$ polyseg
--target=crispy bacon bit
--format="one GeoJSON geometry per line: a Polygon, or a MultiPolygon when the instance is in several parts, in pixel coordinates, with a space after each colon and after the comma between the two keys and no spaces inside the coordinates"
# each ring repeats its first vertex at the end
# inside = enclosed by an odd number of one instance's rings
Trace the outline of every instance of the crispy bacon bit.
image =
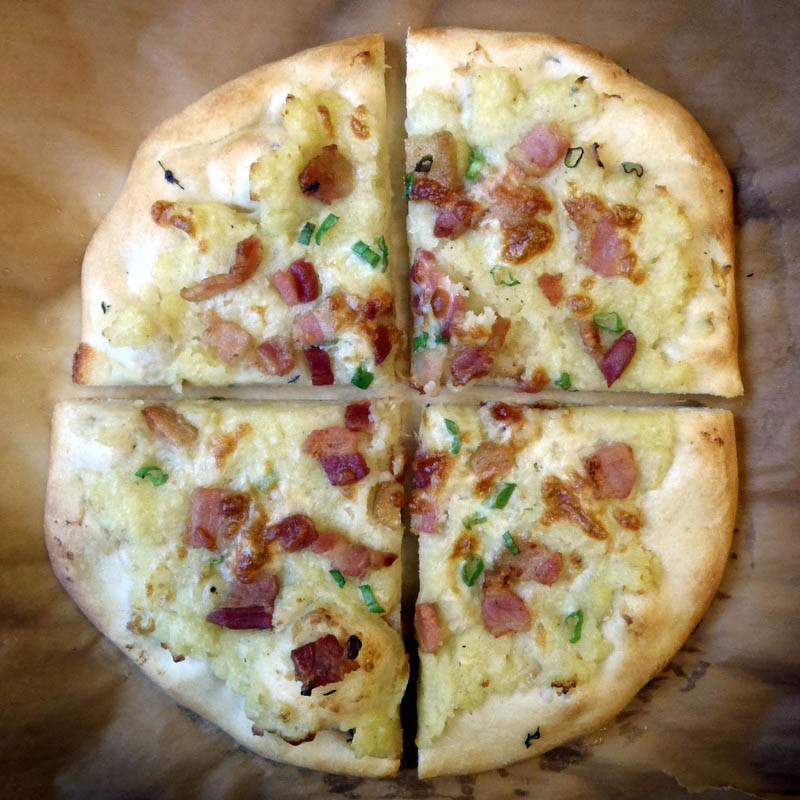
{"type": "Polygon", "coordinates": [[[478,495],[483,495],[500,478],[507,474],[515,464],[515,456],[513,448],[490,441],[485,441],[470,455],[469,464],[471,469],[478,479],[475,490],[478,495]]]}
{"type": "Polygon", "coordinates": [[[571,295],[567,299],[567,305],[571,315],[575,317],[580,317],[585,316],[591,312],[594,308],[594,301],[588,296],[580,293],[571,295]]]}
{"type": "Polygon", "coordinates": [[[358,665],[355,661],[362,644],[355,635],[350,637],[346,645],[342,646],[333,634],[328,634],[320,638],[292,650],[291,656],[295,671],[295,679],[302,684],[301,692],[302,696],[309,696],[314,688],[341,681],[346,673],[358,669],[358,665]]]}
{"type": "Polygon", "coordinates": [[[541,188],[527,181],[520,181],[513,174],[507,173],[488,190],[492,201],[492,214],[496,216],[504,226],[512,227],[519,226],[525,226],[535,222],[538,214],[552,212],[552,206],[548,198],[541,188]]]}
{"type": "Polygon", "coordinates": [[[499,422],[509,423],[514,424],[523,421],[523,407],[519,405],[509,404],[501,402],[490,403],[490,412],[493,419],[499,422]]]}
{"type": "Polygon", "coordinates": [[[418,452],[415,457],[412,466],[415,489],[411,493],[409,500],[409,507],[412,517],[412,525],[417,532],[434,533],[438,528],[440,522],[435,502],[437,496],[445,482],[452,460],[448,454],[442,453],[436,453],[418,452]]]}
{"type": "Polygon", "coordinates": [[[327,532],[320,535],[311,546],[312,551],[319,555],[324,555],[333,569],[337,569],[344,575],[352,577],[361,578],[371,569],[377,569],[390,566],[397,559],[397,555],[393,553],[378,551],[360,544],[354,544],[336,532],[327,532]]]}
{"type": "Polygon", "coordinates": [[[313,196],[325,204],[329,204],[336,200],[341,199],[349,195],[352,190],[354,181],[354,171],[351,162],[338,152],[338,148],[336,144],[323,147],[322,152],[311,160],[297,177],[302,194],[313,196]]]}
{"type": "Polygon", "coordinates": [[[253,276],[261,262],[263,246],[260,239],[256,236],[251,236],[237,243],[235,262],[227,273],[212,275],[194,285],[181,289],[180,296],[190,302],[198,302],[203,301],[243,284],[253,276]]]}
{"type": "Polygon", "coordinates": [[[626,330],[614,343],[599,363],[600,369],[604,376],[609,387],[621,376],[636,353],[636,338],[630,330],[626,330]]]}
{"type": "Polygon", "coordinates": [[[325,350],[316,347],[304,348],[304,353],[311,375],[312,385],[330,385],[334,383],[334,376],[329,353],[325,350]]]}
{"type": "Polygon", "coordinates": [[[462,195],[455,195],[443,203],[435,219],[433,232],[436,237],[454,239],[459,237],[470,228],[475,226],[485,212],[484,208],[474,201],[462,195]]]}
{"type": "Polygon", "coordinates": [[[535,220],[524,225],[504,228],[504,240],[503,255],[505,260],[515,264],[526,262],[536,255],[545,251],[551,246],[554,236],[552,228],[546,223],[535,220]]]}
{"type": "Polygon", "coordinates": [[[318,277],[313,264],[303,259],[299,259],[293,262],[287,269],[276,271],[272,276],[272,282],[284,301],[290,306],[315,300],[320,295],[320,286],[318,277]]]}
{"type": "Polygon", "coordinates": [[[493,636],[498,637],[510,633],[529,631],[531,624],[531,615],[521,598],[511,591],[502,589],[485,593],[481,608],[482,615],[485,626],[493,636]]]}
{"type": "Polygon", "coordinates": [[[347,298],[339,291],[328,296],[312,311],[307,311],[295,318],[292,330],[292,336],[299,347],[307,347],[321,344],[333,338],[339,329],[353,322],[356,315],[347,303],[347,298]]]}
{"type": "Polygon", "coordinates": [[[332,486],[340,486],[349,485],[357,482],[367,475],[370,471],[363,456],[359,452],[351,455],[341,456],[322,456],[319,460],[332,486]]]}
{"type": "Polygon", "coordinates": [[[210,321],[203,334],[203,341],[216,350],[220,358],[227,363],[234,363],[250,352],[253,346],[253,341],[248,332],[235,323],[224,320],[213,313],[210,321]]]}
{"type": "Polygon", "coordinates": [[[79,345],[73,357],[72,372],[72,382],[79,385],[84,385],[88,383],[89,379],[89,366],[95,351],[90,345],[82,342],[79,345]]]}
{"type": "Polygon", "coordinates": [[[447,454],[437,453],[418,452],[415,457],[412,466],[414,483],[417,488],[427,488],[432,487],[436,489],[443,485],[452,460],[447,454]]]}
{"type": "Polygon", "coordinates": [[[556,274],[544,273],[538,277],[537,282],[538,286],[552,306],[557,306],[563,296],[563,287],[561,283],[562,275],[561,273],[556,274]]]}
{"type": "Polygon", "coordinates": [[[564,520],[578,526],[590,537],[599,540],[605,540],[609,535],[602,525],[582,508],[580,501],[575,492],[556,476],[550,474],[542,481],[541,494],[545,503],[546,511],[542,519],[543,523],[548,524],[553,521],[564,520]]]}
{"type": "Polygon", "coordinates": [[[362,438],[354,430],[339,426],[333,426],[312,431],[306,438],[303,445],[303,452],[315,458],[331,456],[351,455],[357,452],[362,438]]]}
{"type": "Polygon", "coordinates": [[[425,174],[427,179],[434,181],[449,190],[457,190],[461,188],[462,182],[461,172],[458,167],[457,148],[455,137],[448,131],[441,131],[432,135],[424,136],[417,135],[408,137],[406,141],[406,172],[414,172],[416,167],[424,157],[429,155],[433,157],[429,170],[425,174]]]}
{"type": "Polygon", "coordinates": [[[198,431],[186,418],[169,406],[160,404],[142,408],[141,413],[149,429],[154,432],[157,437],[175,447],[188,448],[196,440],[198,431]]]}
{"type": "Polygon", "coordinates": [[[418,532],[429,533],[435,533],[438,529],[441,523],[439,518],[437,509],[432,500],[423,493],[418,490],[413,490],[409,498],[409,510],[411,514],[412,527],[418,532]]]}
{"type": "Polygon", "coordinates": [[[295,318],[292,331],[293,338],[298,345],[302,347],[319,345],[333,337],[333,332],[324,326],[320,317],[315,311],[307,311],[295,318]]]}
{"type": "Polygon", "coordinates": [[[585,351],[599,364],[603,357],[603,353],[599,329],[593,320],[589,319],[583,319],[578,321],[578,329],[585,351]]]}
{"type": "Polygon", "coordinates": [[[198,488],[192,492],[183,543],[192,548],[204,548],[215,552],[220,541],[228,539],[235,535],[247,518],[250,506],[250,497],[246,494],[211,488],[198,488]]]}
{"type": "Polygon", "coordinates": [[[550,381],[549,377],[543,367],[538,366],[534,371],[529,379],[525,380],[520,377],[517,381],[516,391],[528,393],[537,393],[542,391],[548,385],[550,381]]]}
{"type": "Polygon", "coordinates": [[[444,633],[440,621],[436,605],[432,603],[421,603],[416,605],[415,610],[414,622],[417,639],[423,652],[428,653],[435,652],[442,645],[444,633]]]}
{"type": "Polygon", "coordinates": [[[284,376],[292,370],[296,362],[296,358],[290,343],[279,335],[267,339],[259,345],[254,354],[254,365],[265,374],[284,376]]]}
{"type": "Polygon", "coordinates": [[[289,552],[295,552],[312,545],[318,535],[314,524],[310,517],[304,514],[294,514],[284,518],[278,523],[265,528],[265,537],[271,541],[277,540],[282,549],[289,552]]]}
{"type": "Polygon", "coordinates": [[[409,198],[413,201],[424,201],[431,202],[434,206],[439,207],[443,205],[450,197],[451,193],[449,189],[436,181],[426,177],[416,177],[412,185],[409,198]]]}
{"type": "Polygon", "coordinates": [[[493,323],[488,340],[487,339],[486,347],[493,351],[499,350],[503,345],[507,334],[510,328],[511,324],[509,319],[498,315],[493,323]]]}
{"type": "Polygon", "coordinates": [[[610,498],[623,499],[629,495],[635,482],[637,474],[637,468],[632,449],[627,443],[615,442],[599,450],[583,461],[585,468],[595,486],[597,495],[602,498],[610,498]]]}
{"type": "Polygon", "coordinates": [[[463,386],[471,380],[488,375],[494,360],[491,352],[487,347],[475,346],[462,346],[457,349],[451,364],[451,373],[454,385],[463,386]]]}
{"type": "Polygon", "coordinates": [[[271,572],[266,571],[261,573],[256,581],[246,583],[238,582],[233,585],[224,606],[211,611],[206,618],[208,622],[224,627],[237,630],[252,629],[271,629],[274,604],[278,591],[277,580],[271,572]]]}
{"type": "Polygon", "coordinates": [[[375,328],[372,338],[373,340],[373,347],[375,354],[375,364],[381,364],[387,358],[392,348],[392,338],[389,328],[385,325],[380,325],[375,328]]]}
{"type": "Polygon", "coordinates": [[[379,482],[375,488],[370,509],[371,516],[378,522],[389,527],[398,527],[400,523],[400,512],[404,499],[404,490],[402,485],[394,480],[379,482]]]}
{"type": "Polygon", "coordinates": [[[345,426],[349,431],[356,432],[365,432],[372,429],[372,420],[370,414],[370,401],[352,403],[347,406],[345,410],[345,426]]]}
{"type": "Polygon", "coordinates": [[[151,217],[156,224],[162,227],[167,227],[172,226],[182,231],[192,237],[195,235],[195,228],[194,223],[190,217],[180,215],[174,212],[174,203],[160,200],[153,203],[151,207],[151,217]]]}
{"type": "Polygon", "coordinates": [[[543,175],[566,155],[570,143],[557,123],[539,123],[533,127],[520,144],[520,148],[528,161],[527,170],[533,170],[532,174],[543,175]]]}
{"type": "Polygon", "coordinates": [[[618,508],[613,510],[613,517],[620,525],[620,526],[629,530],[640,530],[642,523],[641,517],[638,514],[629,512],[620,508],[618,508]]]}
{"type": "Polygon", "coordinates": [[[504,552],[490,570],[485,573],[484,588],[485,593],[509,588],[519,581],[534,581],[543,585],[550,586],[560,577],[564,562],[562,554],[537,543],[525,541],[518,543],[519,555],[514,555],[509,552],[504,552]]]}

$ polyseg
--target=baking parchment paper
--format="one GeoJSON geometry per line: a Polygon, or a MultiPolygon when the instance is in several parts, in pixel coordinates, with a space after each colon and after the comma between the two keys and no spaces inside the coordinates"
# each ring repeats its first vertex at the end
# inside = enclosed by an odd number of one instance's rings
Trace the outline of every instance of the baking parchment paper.
{"type": "MultiPolygon", "coordinates": [[[[702,789],[705,797],[783,796],[800,791],[800,388],[797,347],[800,312],[798,190],[800,127],[800,5],[790,2],[593,2],[476,0],[472,2],[301,0],[286,2],[0,2],[0,593],[0,791],[3,797],[319,797],[386,798],[525,797],[678,797],[702,789]],[[303,770],[262,760],[171,701],[90,625],[57,584],[43,548],[42,512],[51,408],[58,399],[96,394],[164,396],[163,390],[80,390],[69,383],[70,357],[79,338],[79,273],[84,247],[121,187],[136,146],[155,124],[229,78],[299,50],[371,30],[386,35],[395,186],[402,184],[403,38],[408,26],[449,25],[548,32],[596,48],[687,107],[707,131],[733,173],[736,188],[737,280],[745,397],[728,403],[705,397],[659,398],[657,403],[718,405],[735,411],[741,469],[740,510],[730,563],[718,596],[700,626],[671,664],[605,729],[542,757],[481,775],[419,781],[410,765],[394,780],[361,780],[303,770]]],[[[402,200],[396,198],[395,267],[403,269],[402,200]]],[[[413,606],[415,543],[409,536],[406,546],[408,608],[413,606]]],[[[268,396],[267,391],[243,390],[226,396],[268,396]]],[[[615,396],[614,402],[648,403],[648,398],[615,396]]],[[[602,395],[581,395],[581,402],[609,403],[602,395]]]]}

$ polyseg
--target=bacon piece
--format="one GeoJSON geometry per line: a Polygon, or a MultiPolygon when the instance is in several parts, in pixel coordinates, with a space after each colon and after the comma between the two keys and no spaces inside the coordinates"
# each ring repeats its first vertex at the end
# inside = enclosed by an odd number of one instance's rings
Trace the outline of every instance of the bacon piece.
{"type": "Polygon", "coordinates": [[[579,333],[585,350],[599,364],[603,357],[603,353],[599,329],[593,320],[589,319],[582,319],[577,322],[579,333]]]}
{"type": "Polygon", "coordinates": [[[515,464],[515,455],[513,449],[507,445],[503,445],[490,441],[485,441],[471,455],[469,460],[470,468],[479,479],[476,485],[476,492],[480,495],[484,494],[497,480],[507,474],[515,464]]]}
{"type": "Polygon", "coordinates": [[[542,519],[543,523],[548,524],[553,521],[564,520],[578,526],[590,537],[599,540],[604,540],[608,538],[608,534],[603,525],[582,508],[580,501],[575,492],[556,476],[550,474],[541,482],[541,495],[545,503],[546,511],[542,519]]]}
{"type": "Polygon", "coordinates": [[[414,387],[423,392],[425,385],[432,381],[438,384],[441,380],[445,360],[444,356],[432,350],[424,350],[414,354],[413,359],[413,367],[414,387]]]}
{"type": "Polygon", "coordinates": [[[451,364],[451,373],[454,385],[463,386],[471,380],[488,375],[494,360],[489,348],[480,346],[463,346],[458,348],[451,364]]]}
{"type": "Polygon", "coordinates": [[[349,431],[356,432],[365,432],[372,429],[372,420],[370,414],[370,401],[352,403],[347,406],[345,410],[345,426],[349,431]]]}
{"type": "Polygon", "coordinates": [[[359,668],[355,662],[361,647],[361,643],[357,636],[350,636],[344,647],[332,633],[327,635],[292,650],[291,656],[295,671],[295,679],[302,684],[301,695],[309,696],[314,688],[341,681],[346,673],[359,668]]]}
{"type": "Polygon", "coordinates": [[[267,540],[265,536],[265,520],[261,514],[257,514],[250,520],[245,528],[239,532],[236,538],[235,558],[233,568],[234,575],[240,583],[249,584],[257,580],[270,554],[267,540]]]}
{"type": "Polygon", "coordinates": [[[331,567],[350,577],[362,578],[368,570],[388,567],[397,559],[397,555],[393,553],[378,551],[360,544],[354,544],[336,532],[327,532],[320,535],[311,546],[312,551],[319,555],[324,555],[329,562],[331,567]]]}
{"type": "Polygon", "coordinates": [[[175,447],[188,448],[196,440],[198,431],[186,418],[172,408],[163,404],[144,407],[141,412],[149,429],[155,433],[157,437],[175,447]]]}
{"type": "Polygon", "coordinates": [[[387,358],[392,348],[392,340],[389,328],[385,325],[378,325],[372,335],[374,354],[375,352],[375,364],[381,364],[387,358]]]}
{"type": "Polygon", "coordinates": [[[600,369],[604,376],[609,387],[621,376],[636,353],[636,338],[630,330],[626,330],[614,343],[602,358],[599,364],[600,369]]]}
{"type": "Polygon", "coordinates": [[[296,363],[296,358],[290,343],[279,335],[267,339],[256,348],[253,361],[254,365],[265,374],[283,376],[289,373],[294,367],[296,363]]]}
{"type": "Polygon", "coordinates": [[[272,276],[272,282],[284,301],[290,306],[315,300],[320,295],[320,283],[313,264],[303,259],[297,259],[287,269],[276,271],[272,276]]]}
{"type": "Polygon", "coordinates": [[[311,375],[312,385],[330,385],[334,383],[334,376],[329,353],[325,350],[316,347],[304,348],[304,353],[311,375]]]}
{"type": "Polygon", "coordinates": [[[478,203],[462,195],[455,195],[443,203],[435,219],[433,231],[435,237],[442,238],[456,239],[479,221],[485,211],[478,203]]]}
{"type": "Polygon", "coordinates": [[[549,377],[543,367],[538,366],[527,380],[520,378],[517,379],[516,391],[528,393],[537,393],[542,391],[548,385],[550,381],[549,377]]]}
{"type": "Polygon", "coordinates": [[[225,628],[237,630],[254,629],[271,629],[274,604],[278,591],[277,580],[271,572],[266,571],[261,573],[256,581],[248,583],[237,582],[233,586],[223,607],[216,608],[206,616],[207,621],[225,628]]]}
{"type": "Polygon", "coordinates": [[[632,449],[627,443],[615,442],[599,450],[584,461],[584,465],[595,486],[599,497],[622,499],[629,495],[635,482],[637,474],[637,468],[632,449]]]}
{"type": "Polygon", "coordinates": [[[203,333],[203,341],[216,350],[220,358],[227,363],[234,363],[252,351],[253,345],[253,340],[248,332],[235,323],[224,320],[214,314],[203,333]]]}
{"type": "Polygon", "coordinates": [[[544,175],[553,166],[565,156],[569,148],[569,142],[560,127],[555,123],[539,123],[532,128],[522,141],[519,146],[529,163],[528,169],[534,169],[533,174],[544,175]]]}
{"type": "Polygon", "coordinates": [[[293,338],[298,345],[303,347],[319,345],[333,338],[334,331],[324,326],[324,320],[314,311],[307,311],[295,318],[293,325],[292,332],[293,338]]]}
{"type": "Polygon", "coordinates": [[[451,456],[444,453],[429,453],[421,451],[416,454],[412,466],[414,484],[416,488],[411,493],[409,499],[409,509],[412,516],[412,525],[417,532],[434,533],[438,529],[440,522],[436,505],[436,498],[444,484],[452,462],[451,456]]]}
{"type": "Polygon", "coordinates": [[[306,438],[303,445],[303,452],[316,458],[331,456],[351,455],[358,451],[361,439],[357,432],[347,427],[333,426],[325,428],[313,430],[306,438]]]}
{"type": "Polygon", "coordinates": [[[417,639],[423,652],[428,653],[434,652],[442,645],[444,633],[440,622],[436,605],[432,603],[421,603],[416,605],[415,610],[414,622],[417,639]]]}
{"type": "Polygon", "coordinates": [[[489,194],[492,201],[491,212],[505,227],[525,226],[537,221],[536,216],[541,213],[548,213],[552,211],[552,205],[542,189],[534,184],[517,178],[513,174],[506,172],[503,177],[493,184],[489,190],[489,194]]]}
{"type": "Polygon", "coordinates": [[[151,217],[156,224],[162,227],[167,227],[172,226],[192,237],[195,235],[195,228],[193,220],[189,217],[175,213],[174,208],[174,203],[160,200],[153,203],[151,207],[151,217]]]}
{"type": "Polygon", "coordinates": [[[451,192],[447,187],[436,181],[426,178],[416,177],[412,185],[409,198],[413,201],[427,201],[438,207],[442,206],[451,196],[451,192]]]}
{"type": "Polygon", "coordinates": [[[514,555],[509,552],[504,552],[490,570],[486,571],[484,581],[484,593],[507,589],[519,581],[534,581],[543,585],[550,586],[559,578],[563,569],[563,555],[535,542],[518,542],[519,554],[514,555]]]}
{"type": "Polygon", "coordinates": [[[556,274],[544,273],[538,277],[537,282],[538,286],[552,306],[557,306],[563,296],[563,287],[561,283],[562,273],[556,274]]]}
{"type": "Polygon", "coordinates": [[[432,534],[437,532],[441,523],[436,506],[433,501],[422,493],[416,490],[411,493],[409,500],[409,510],[411,514],[412,527],[419,532],[428,533],[432,534]]]}
{"type": "MultiPolygon", "coordinates": [[[[453,328],[457,326],[464,319],[466,308],[466,300],[464,296],[460,294],[456,294],[453,296],[448,296],[446,311],[442,311],[442,315],[440,325],[440,334],[443,339],[449,340],[451,336],[453,328]]],[[[435,309],[433,314],[436,316],[435,309]]]]}
{"type": "Polygon", "coordinates": [[[200,302],[241,285],[251,278],[258,268],[261,262],[263,247],[260,239],[255,235],[243,240],[237,244],[234,264],[227,273],[212,275],[194,285],[181,289],[180,296],[190,302],[200,302]]]}
{"type": "Polygon", "coordinates": [[[425,156],[432,155],[433,159],[427,172],[423,170],[416,174],[436,182],[447,189],[454,190],[460,189],[462,184],[461,172],[458,167],[457,148],[455,137],[448,131],[440,131],[431,135],[424,136],[420,135],[409,136],[406,140],[406,172],[415,172],[417,167],[425,156]]]}
{"type": "Polygon", "coordinates": [[[265,531],[265,535],[268,540],[277,540],[282,549],[289,552],[295,552],[312,545],[318,536],[316,528],[311,518],[304,514],[294,514],[284,518],[279,523],[269,526],[265,531]]]}
{"type": "Polygon", "coordinates": [[[519,405],[509,404],[502,402],[490,403],[490,412],[493,418],[499,422],[507,422],[513,424],[523,421],[523,407],[519,405]]]}
{"type": "Polygon", "coordinates": [[[339,456],[322,456],[319,460],[332,486],[338,486],[349,485],[359,481],[370,472],[363,457],[359,452],[351,455],[339,456]]]}
{"type": "Polygon", "coordinates": [[[602,218],[598,224],[592,236],[586,261],[588,267],[601,276],[608,277],[620,274],[627,275],[632,271],[634,263],[631,258],[629,242],[618,235],[612,224],[607,218],[602,218]]]}
{"type": "Polygon", "coordinates": [[[395,480],[381,482],[376,485],[370,508],[371,516],[378,522],[389,527],[397,527],[400,523],[400,512],[404,499],[404,490],[402,485],[395,480]]]}
{"type": "Polygon", "coordinates": [[[351,193],[354,182],[354,172],[353,167],[349,160],[338,152],[338,148],[336,144],[323,147],[321,153],[310,160],[298,177],[300,189],[303,194],[314,197],[324,204],[330,204],[335,200],[344,198],[351,193]]]}
{"type": "Polygon", "coordinates": [[[493,636],[498,637],[510,633],[529,631],[531,624],[531,616],[521,597],[508,590],[496,590],[484,595],[481,607],[481,612],[485,626],[493,636]]]}
{"type": "Polygon", "coordinates": [[[204,548],[215,552],[220,541],[231,538],[239,529],[247,518],[250,506],[250,497],[246,494],[211,488],[198,488],[192,492],[184,537],[185,544],[192,548],[204,548]]]}
{"type": "Polygon", "coordinates": [[[428,488],[439,489],[444,483],[452,460],[449,455],[441,453],[430,453],[421,451],[416,454],[412,466],[414,483],[416,488],[428,488]]]}
{"type": "Polygon", "coordinates": [[[546,223],[534,220],[523,225],[508,227],[504,228],[504,240],[503,255],[505,260],[515,264],[524,263],[540,253],[546,251],[552,244],[554,237],[552,228],[546,223]]]}

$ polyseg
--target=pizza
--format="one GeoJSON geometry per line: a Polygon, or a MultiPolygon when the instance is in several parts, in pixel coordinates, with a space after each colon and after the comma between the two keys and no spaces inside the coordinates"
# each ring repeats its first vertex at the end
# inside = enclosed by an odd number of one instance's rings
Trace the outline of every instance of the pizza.
{"type": "Polygon", "coordinates": [[[373,34],[321,47],[260,68],[219,88],[160,125],[140,146],[122,194],[89,244],[82,267],[83,339],[74,355],[73,381],[83,384],[104,384],[217,385],[267,383],[390,385],[402,336],[395,320],[394,291],[389,273],[387,156],[383,37],[373,34]]]}
{"type": "Polygon", "coordinates": [[[247,747],[264,756],[312,768],[361,775],[390,775],[398,770],[401,743],[399,706],[408,678],[408,663],[400,631],[401,566],[400,561],[403,451],[399,444],[399,406],[388,402],[293,406],[202,401],[152,404],[112,401],[78,401],[59,404],[55,411],[45,525],[47,546],[57,577],[94,624],[178,701],[217,724],[247,747]]]}
{"type": "Polygon", "coordinates": [[[676,653],[712,600],[728,557],[736,507],[737,477],[733,421],[730,412],[692,409],[577,408],[548,410],[495,402],[477,406],[436,405],[424,410],[414,465],[414,489],[409,498],[412,528],[419,536],[420,588],[414,617],[420,649],[417,738],[420,776],[477,771],[502,766],[545,751],[609,722],[676,653]]]}
{"type": "Polygon", "coordinates": [[[548,387],[659,392],[694,392],[733,396],[742,392],[737,362],[737,330],[733,274],[734,250],[731,179],[721,159],[697,123],[679,104],[635,80],[622,68],[590,50],[543,35],[448,29],[410,31],[407,42],[406,191],[414,321],[412,381],[429,394],[477,381],[534,393],[548,387]]]}

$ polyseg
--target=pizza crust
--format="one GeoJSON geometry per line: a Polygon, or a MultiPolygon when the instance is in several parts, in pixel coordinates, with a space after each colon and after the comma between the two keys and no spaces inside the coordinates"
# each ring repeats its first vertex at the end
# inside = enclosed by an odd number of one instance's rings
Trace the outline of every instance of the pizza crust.
{"type": "Polygon", "coordinates": [[[735,300],[732,186],[730,174],[708,137],[688,111],[671,98],[643,84],[606,57],[583,46],[542,34],[512,33],[455,28],[410,29],[407,40],[407,96],[413,97],[426,90],[440,91],[446,95],[453,90],[452,73],[467,65],[494,65],[516,69],[521,64],[533,64],[556,60],[565,72],[589,76],[595,92],[609,94],[615,103],[607,102],[603,113],[593,121],[592,129],[603,144],[603,156],[612,162],[625,161],[625,150],[641,154],[649,172],[675,199],[689,220],[693,234],[687,250],[687,259],[710,266],[701,270],[700,283],[686,310],[686,330],[678,343],[680,359],[693,365],[695,381],[679,391],[715,394],[728,397],[741,395],[743,389],[738,366],[737,345],[738,332],[735,300]],[[711,260],[718,268],[716,275],[711,266],[711,260]],[[704,335],[691,335],[701,329],[704,335]]]}
{"type": "Polygon", "coordinates": [[[118,550],[98,526],[82,525],[83,511],[80,504],[80,486],[71,461],[73,441],[68,429],[76,405],[68,402],[57,404],[53,413],[49,476],[47,485],[44,526],[46,545],[53,569],[60,583],[92,623],[142,669],[145,674],[179,703],[217,725],[240,743],[257,754],[274,760],[334,773],[370,777],[396,775],[400,761],[392,758],[356,757],[341,735],[328,731],[321,732],[311,741],[298,745],[290,745],[279,737],[265,732],[262,736],[252,734],[253,724],[244,712],[242,696],[235,693],[199,659],[190,657],[176,664],[169,651],[151,638],[135,634],[125,627],[130,616],[127,570],[118,550]]]}
{"type": "Polygon", "coordinates": [[[558,697],[552,689],[538,689],[507,695],[493,695],[473,712],[457,712],[431,747],[419,749],[419,772],[422,779],[443,774],[469,773],[500,767],[544,752],[610,722],[630,701],[639,689],[668,663],[701,619],[712,600],[721,579],[729,553],[737,501],[738,481],[733,416],[727,411],[686,409],[674,411],[675,435],[674,459],[660,489],[646,493],[642,507],[648,523],[642,531],[642,543],[659,558],[664,569],[655,590],[642,596],[625,595],[635,623],[629,627],[617,616],[603,632],[616,647],[589,681],[558,697]],[[539,727],[541,738],[523,743],[539,727]]]}

